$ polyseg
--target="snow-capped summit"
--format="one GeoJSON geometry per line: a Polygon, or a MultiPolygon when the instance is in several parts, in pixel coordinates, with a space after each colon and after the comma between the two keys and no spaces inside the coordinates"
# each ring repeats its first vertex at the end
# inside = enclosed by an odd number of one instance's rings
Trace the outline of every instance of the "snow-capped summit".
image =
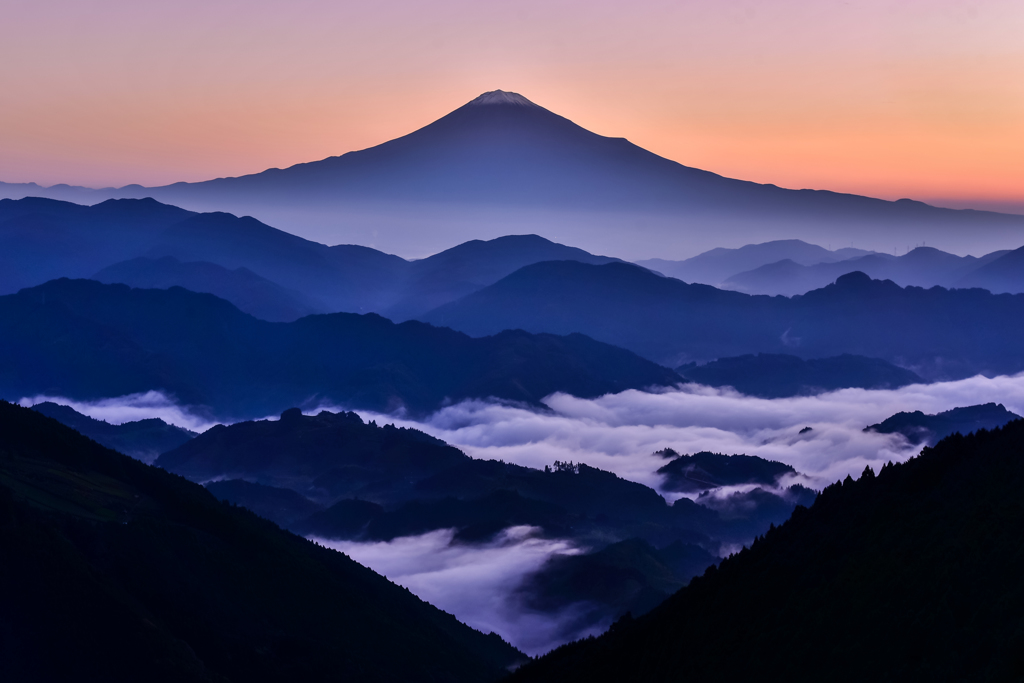
{"type": "Polygon", "coordinates": [[[495,90],[483,94],[468,103],[470,105],[508,105],[539,108],[539,105],[537,105],[518,93],[495,90]]]}

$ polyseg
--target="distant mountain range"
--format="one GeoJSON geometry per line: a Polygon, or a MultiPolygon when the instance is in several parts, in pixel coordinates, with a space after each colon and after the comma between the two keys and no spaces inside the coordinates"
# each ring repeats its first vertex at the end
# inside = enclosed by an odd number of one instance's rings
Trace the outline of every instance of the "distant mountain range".
{"type": "Polygon", "coordinates": [[[619,619],[603,636],[568,644],[520,668],[508,679],[513,682],[589,683],[596,680],[667,681],[735,681],[756,679],[793,681],[938,680],[1014,680],[1020,677],[1024,633],[1019,629],[1024,602],[1019,580],[1024,564],[1019,532],[1024,519],[1019,493],[1024,485],[1024,421],[1017,420],[995,431],[950,437],[906,463],[886,466],[877,474],[868,468],[856,482],[850,477],[825,489],[809,509],[797,508],[789,520],[703,574],[644,617],[619,619]]]}
{"type": "Polygon", "coordinates": [[[158,290],[62,279],[0,298],[0,358],[0,395],[15,399],[42,394],[87,400],[161,389],[187,405],[221,419],[254,417],[277,413],[282,405],[339,405],[383,411],[405,409],[414,415],[435,410],[449,401],[490,397],[536,405],[555,390],[591,397],[632,388],[672,385],[681,380],[676,373],[630,353],[580,335],[558,336],[509,331],[483,340],[413,321],[397,325],[377,315],[336,314],[309,316],[292,323],[271,323],[252,318],[222,299],[177,288],[158,290]]]}
{"type": "Polygon", "coordinates": [[[682,258],[702,249],[774,239],[796,238],[818,243],[849,244],[851,234],[859,242],[853,246],[888,252],[895,247],[924,243],[957,252],[1018,248],[1024,241],[1024,216],[942,209],[909,200],[887,201],[825,191],[793,190],[730,179],[665,159],[621,139],[596,135],[514,93],[495,91],[483,95],[417,131],[372,148],[251,175],[151,188],[136,186],[92,190],[64,186],[0,185],[4,197],[44,196],[96,204],[104,199],[151,197],[196,211],[224,211],[251,216],[320,242],[362,244],[413,257],[435,253],[454,242],[492,238],[528,229],[547,238],[626,258],[682,258]]]}
{"type": "Polygon", "coordinates": [[[558,334],[577,332],[628,349],[670,367],[754,353],[788,354],[807,359],[850,354],[882,359],[908,369],[928,380],[958,378],[979,373],[1010,374],[1024,370],[1024,351],[1013,341],[1024,329],[1024,295],[992,295],[988,291],[902,288],[890,281],[877,281],[860,272],[843,275],[833,284],[794,298],[752,296],[662,277],[633,264],[596,265],[565,261],[540,263],[525,267],[490,286],[431,312],[420,319],[476,335],[487,335],[506,328],[558,334]]]}
{"type": "Polygon", "coordinates": [[[44,199],[0,200],[0,238],[5,248],[0,253],[0,295],[61,277],[88,278],[140,287],[179,287],[215,294],[257,317],[273,321],[291,321],[310,313],[376,312],[396,321],[409,319],[493,283],[525,265],[548,260],[576,260],[600,265],[618,260],[551,242],[535,235],[510,235],[485,242],[473,240],[417,261],[408,261],[370,248],[348,245],[330,247],[291,235],[254,220],[221,213],[197,214],[149,200],[113,200],[91,207],[44,199]]]}
{"type": "Polygon", "coordinates": [[[888,434],[899,433],[905,436],[911,444],[933,446],[939,441],[955,433],[959,433],[965,435],[983,429],[995,429],[1022,417],[1007,410],[1002,404],[988,403],[988,404],[956,408],[933,415],[927,415],[920,411],[898,413],[877,424],[869,426],[864,430],[888,434]]]}
{"type": "Polygon", "coordinates": [[[341,679],[390,683],[419,680],[477,682],[496,681],[525,657],[495,634],[483,635],[345,556],[284,531],[243,509],[223,504],[201,486],[107,449],[38,412],[0,402],[0,668],[6,681],[315,681],[341,679]]]}
{"type": "Polygon", "coordinates": [[[684,261],[669,261],[661,259],[641,260],[638,264],[666,275],[692,283],[702,283],[725,289],[754,294],[794,296],[827,286],[843,275],[853,272],[863,272],[875,279],[889,279],[902,286],[961,288],[981,288],[997,293],[1024,293],[1024,248],[1013,251],[1001,250],[979,257],[954,255],[929,247],[917,247],[899,256],[847,248],[831,251],[795,239],[749,245],[738,249],[715,249],[684,261]]]}
{"type": "Polygon", "coordinates": [[[844,261],[873,253],[862,249],[842,248],[834,251],[796,239],[786,239],[746,245],[739,248],[726,248],[718,247],[682,261],[674,261],[658,258],[635,261],[637,264],[689,283],[700,283],[719,287],[732,276],[787,259],[804,266],[844,261]]]}
{"type": "Polygon", "coordinates": [[[702,365],[692,363],[678,367],[676,371],[686,379],[707,386],[723,387],[730,386],[744,394],[766,398],[777,398],[804,395],[811,395],[843,388],[892,389],[925,381],[915,373],[880,359],[847,354],[834,357],[805,360],[789,354],[762,354],[719,359],[702,365]]]}

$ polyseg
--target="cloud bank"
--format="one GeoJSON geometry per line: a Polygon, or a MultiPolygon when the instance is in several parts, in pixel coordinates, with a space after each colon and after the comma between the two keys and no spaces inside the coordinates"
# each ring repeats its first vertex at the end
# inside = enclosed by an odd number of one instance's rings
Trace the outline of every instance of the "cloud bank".
{"type": "Polygon", "coordinates": [[[24,407],[30,407],[43,402],[51,402],[68,406],[84,415],[113,424],[117,424],[151,418],[158,418],[170,424],[197,432],[202,432],[219,423],[202,416],[186,406],[180,406],[171,398],[159,391],[149,391],[144,393],[140,393],[92,401],[80,401],[57,396],[40,395],[22,398],[17,402],[24,407]]]}
{"type": "MultiPolygon", "coordinates": [[[[847,389],[817,396],[776,399],[751,398],[729,390],[690,385],[651,393],[632,391],[586,400],[558,393],[544,400],[549,410],[539,411],[487,401],[468,401],[442,409],[421,423],[360,410],[363,419],[417,428],[458,447],[474,458],[499,459],[541,469],[556,460],[582,462],[659,489],[662,479],[655,471],[666,462],[652,453],[667,447],[686,454],[706,450],[728,454],[744,453],[787,463],[803,474],[796,480],[818,489],[849,474],[856,478],[868,464],[877,470],[885,461],[903,461],[919,452],[901,436],[864,433],[864,427],[879,422],[897,412],[919,410],[931,414],[958,407],[997,401],[1015,413],[1024,414],[1024,374],[1011,377],[976,377],[955,382],[915,385],[889,391],[847,389]]],[[[516,588],[552,556],[583,552],[568,541],[538,538],[531,527],[512,527],[485,545],[465,545],[453,541],[454,530],[438,530],[419,536],[374,543],[314,540],[343,552],[477,629],[497,632],[525,652],[535,655],[601,628],[581,629],[582,604],[553,615],[529,611],[518,598],[516,588]]],[[[215,424],[157,391],[90,402],[43,396],[21,399],[22,406],[49,400],[68,405],[86,415],[116,423],[153,417],[199,432],[215,424]]],[[[713,507],[730,504],[729,495],[743,492],[750,487],[731,487],[707,502],[713,507]]],[[[681,495],[662,492],[671,501],[681,495]]]]}
{"type": "Polygon", "coordinates": [[[887,461],[900,462],[920,452],[901,436],[866,433],[863,429],[901,411],[919,410],[931,414],[958,407],[990,402],[1003,403],[1009,410],[1024,415],[1024,374],[1010,377],[975,377],[954,382],[914,385],[894,390],[845,389],[815,396],[774,399],[753,398],[734,391],[691,385],[656,392],[628,391],[595,399],[582,399],[559,393],[545,399],[550,411],[543,412],[487,401],[468,401],[442,409],[421,423],[363,411],[363,418],[417,428],[457,446],[475,458],[498,459],[539,468],[556,460],[582,462],[659,489],[662,479],[655,471],[666,462],[652,453],[667,447],[686,454],[701,451],[754,455],[788,464],[806,476],[802,482],[818,489],[849,474],[857,478],[867,465],[876,470],[887,461]]]}
{"type": "Polygon", "coordinates": [[[579,610],[571,608],[559,614],[543,614],[524,609],[516,596],[516,590],[526,576],[536,571],[552,556],[574,554],[582,551],[567,541],[537,538],[538,529],[526,525],[505,529],[492,542],[481,545],[465,545],[453,542],[454,529],[438,530],[418,536],[397,538],[388,542],[362,543],[311,538],[322,545],[338,550],[408,589],[424,600],[455,615],[465,623],[485,633],[496,632],[527,654],[534,655],[545,652],[558,645],[603,629],[577,630],[572,627],[579,610]]]}

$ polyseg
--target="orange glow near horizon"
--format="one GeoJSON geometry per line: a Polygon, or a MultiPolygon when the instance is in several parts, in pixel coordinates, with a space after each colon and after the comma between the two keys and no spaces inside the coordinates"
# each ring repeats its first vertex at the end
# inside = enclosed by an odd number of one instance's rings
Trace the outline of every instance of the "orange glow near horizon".
{"type": "Polygon", "coordinates": [[[102,185],[154,185],[257,172],[373,146],[421,127],[488,89],[513,90],[599,134],[622,137],[665,157],[727,176],[797,188],[820,188],[890,198],[909,197],[954,205],[1024,204],[1024,3],[993,0],[866,0],[852,4],[804,0],[700,2],[556,2],[482,3],[465,0],[363,4],[307,0],[285,4],[266,0],[162,3],[119,0],[14,0],[0,29],[0,55],[6,66],[0,85],[0,181],[102,185]]]}

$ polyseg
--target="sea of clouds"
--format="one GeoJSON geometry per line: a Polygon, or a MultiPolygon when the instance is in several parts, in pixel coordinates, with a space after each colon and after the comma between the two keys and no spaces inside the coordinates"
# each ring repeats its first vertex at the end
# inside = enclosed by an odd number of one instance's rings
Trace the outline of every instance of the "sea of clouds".
{"type": "MultiPolygon", "coordinates": [[[[654,452],[668,447],[685,454],[701,451],[753,455],[790,464],[802,475],[795,480],[817,489],[848,475],[857,478],[867,465],[877,471],[886,461],[901,462],[920,452],[902,437],[863,431],[897,412],[918,410],[932,414],[958,407],[994,402],[1024,416],[1024,376],[982,377],[889,390],[847,389],[814,396],[761,400],[729,390],[690,385],[655,392],[629,391],[588,400],[557,393],[545,399],[546,411],[478,399],[446,407],[420,421],[358,410],[363,419],[419,429],[462,449],[471,457],[502,460],[541,469],[556,460],[586,463],[660,490],[661,478],[655,471],[666,462],[654,452]]],[[[586,551],[565,540],[540,539],[530,527],[514,527],[485,544],[465,545],[454,540],[453,530],[437,530],[423,535],[376,543],[317,541],[339,550],[483,632],[495,631],[528,654],[537,654],[608,625],[577,627],[580,606],[555,614],[538,614],[522,607],[517,591],[524,578],[539,569],[552,556],[586,551]]],[[[216,424],[156,391],[93,402],[71,401],[58,397],[39,396],[22,399],[22,406],[52,400],[95,418],[114,423],[153,417],[199,432],[216,424]]],[[[662,492],[670,501],[679,496],[662,492]]]]}

